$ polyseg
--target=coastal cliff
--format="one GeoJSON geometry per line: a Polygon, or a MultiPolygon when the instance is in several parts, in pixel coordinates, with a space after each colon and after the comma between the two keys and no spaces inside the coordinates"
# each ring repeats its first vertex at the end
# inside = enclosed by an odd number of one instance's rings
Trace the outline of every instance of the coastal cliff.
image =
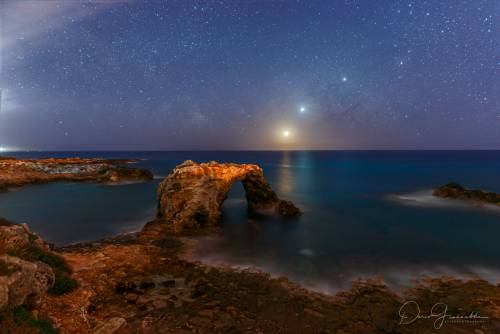
{"type": "Polygon", "coordinates": [[[301,212],[294,204],[289,201],[280,200],[264,177],[263,170],[259,166],[251,164],[240,164],[211,162],[198,164],[189,160],[177,166],[167,178],[159,184],[157,194],[158,206],[157,219],[172,225],[175,232],[217,229],[222,221],[221,205],[227,197],[228,192],[236,181],[241,181],[245,191],[249,209],[254,210],[272,210],[283,216],[289,217],[298,216],[301,212]]]}
{"type": "Polygon", "coordinates": [[[125,159],[117,160],[95,159],[72,158],[48,159],[19,159],[7,157],[0,157],[0,191],[5,191],[12,187],[18,187],[30,184],[45,183],[61,181],[74,182],[87,182],[108,183],[131,182],[153,180],[153,175],[149,170],[125,167],[124,165],[136,161],[125,159]]]}

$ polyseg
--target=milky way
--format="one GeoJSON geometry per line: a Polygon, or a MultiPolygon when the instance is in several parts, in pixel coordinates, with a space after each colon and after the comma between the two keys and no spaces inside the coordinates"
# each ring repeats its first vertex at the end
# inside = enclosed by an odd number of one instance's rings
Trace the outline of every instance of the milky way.
{"type": "Polygon", "coordinates": [[[1,1],[2,63],[1,79],[0,145],[9,148],[50,150],[113,149],[145,150],[227,149],[500,149],[500,2],[496,0],[378,1],[184,1],[147,2],[1,1]]]}

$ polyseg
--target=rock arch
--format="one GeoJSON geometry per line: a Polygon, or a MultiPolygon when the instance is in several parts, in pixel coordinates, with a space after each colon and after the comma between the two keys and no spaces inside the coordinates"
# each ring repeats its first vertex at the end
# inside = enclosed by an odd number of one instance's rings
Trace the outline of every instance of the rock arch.
{"type": "Polygon", "coordinates": [[[157,220],[172,224],[174,231],[218,229],[222,218],[221,205],[227,197],[228,192],[236,181],[242,181],[249,209],[274,209],[282,216],[297,216],[301,211],[290,202],[279,199],[264,177],[262,168],[252,164],[240,164],[211,162],[198,164],[189,160],[177,166],[170,175],[165,178],[160,184],[157,191],[158,208],[157,213],[157,220]]]}

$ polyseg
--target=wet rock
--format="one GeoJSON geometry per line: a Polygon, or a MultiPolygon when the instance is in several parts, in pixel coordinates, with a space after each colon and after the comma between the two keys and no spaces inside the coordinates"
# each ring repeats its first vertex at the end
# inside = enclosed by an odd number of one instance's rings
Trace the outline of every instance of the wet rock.
{"type": "Polygon", "coordinates": [[[296,217],[301,215],[301,212],[291,201],[281,200],[278,205],[278,211],[281,216],[288,217],[296,217]]]}
{"type": "Polygon", "coordinates": [[[500,195],[493,192],[488,192],[481,190],[467,189],[460,185],[452,182],[444,186],[442,186],[434,190],[433,195],[438,197],[454,199],[471,201],[488,204],[500,205],[500,195]]]}

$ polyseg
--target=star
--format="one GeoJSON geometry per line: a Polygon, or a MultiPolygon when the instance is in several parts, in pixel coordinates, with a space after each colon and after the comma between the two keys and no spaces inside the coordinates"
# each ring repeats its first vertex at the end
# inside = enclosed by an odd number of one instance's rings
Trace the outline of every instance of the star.
{"type": "Polygon", "coordinates": [[[302,113],[305,113],[306,112],[306,108],[303,106],[301,106],[299,110],[301,114],[302,113]]]}
{"type": "Polygon", "coordinates": [[[345,77],[342,77],[342,82],[346,82],[347,81],[347,77],[343,76],[345,77]]]}

